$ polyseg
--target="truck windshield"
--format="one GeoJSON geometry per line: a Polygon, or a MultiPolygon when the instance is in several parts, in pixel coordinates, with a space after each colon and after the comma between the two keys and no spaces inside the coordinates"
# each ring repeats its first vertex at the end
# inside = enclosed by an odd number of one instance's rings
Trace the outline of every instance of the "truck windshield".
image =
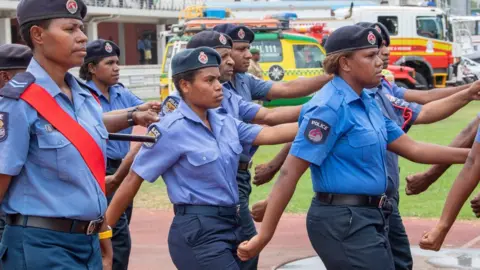
{"type": "Polygon", "coordinates": [[[441,17],[433,16],[417,16],[416,18],[417,34],[424,37],[442,40],[445,40],[443,23],[441,17]]]}

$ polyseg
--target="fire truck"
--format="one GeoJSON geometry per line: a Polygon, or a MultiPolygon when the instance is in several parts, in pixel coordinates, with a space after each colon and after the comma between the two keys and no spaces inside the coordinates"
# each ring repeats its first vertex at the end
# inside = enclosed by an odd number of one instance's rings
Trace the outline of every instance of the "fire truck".
{"type": "MultiPolygon", "coordinates": [[[[309,20],[291,20],[289,24],[291,28],[285,32],[304,34],[313,37],[318,40],[323,47],[325,39],[331,34],[332,30],[326,27],[327,23],[322,23],[309,20]]],[[[409,89],[421,89],[422,85],[417,84],[415,77],[415,70],[411,67],[395,65],[389,65],[384,73],[385,76],[389,81],[394,82],[399,86],[409,89]]],[[[280,15],[278,16],[272,16],[275,17],[281,17],[280,15]]]]}
{"type": "Polygon", "coordinates": [[[363,6],[359,7],[343,8],[335,10],[335,17],[318,19],[322,22],[325,22],[328,27],[334,29],[346,25],[351,25],[358,22],[380,22],[386,26],[391,36],[391,51],[390,64],[410,67],[415,70],[415,79],[419,85],[427,86],[425,88],[445,87],[448,81],[453,79],[453,67],[455,57],[460,57],[462,53],[460,49],[461,45],[455,43],[447,15],[442,9],[429,7],[403,6],[363,6]]]}

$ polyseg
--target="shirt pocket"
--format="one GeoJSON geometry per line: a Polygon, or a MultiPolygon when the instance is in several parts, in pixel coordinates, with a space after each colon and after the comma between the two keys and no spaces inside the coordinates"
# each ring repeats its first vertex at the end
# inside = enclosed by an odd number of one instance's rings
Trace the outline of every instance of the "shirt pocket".
{"type": "Polygon", "coordinates": [[[360,160],[359,164],[364,167],[377,166],[383,166],[382,164],[378,164],[378,159],[375,158],[376,155],[380,155],[378,146],[378,142],[379,142],[377,133],[374,131],[362,131],[360,132],[356,132],[348,135],[348,143],[352,150],[351,154],[354,158],[360,160]]]}
{"type": "Polygon", "coordinates": [[[38,146],[41,152],[46,151],[45,155],[50,157],[48,161],[44,161],[47,163],[46,166],[42,166],[42,171],[46,174],[51,175],[52,173],[56,175],[59,179],[67,181],[70,180],[70,175],[72,172],[72,166],[75,167],[72,163],[72,148],[73,146],[69,140],[58,131],[55,131],[47,133],[37,134],[38,142],[38,146]]]}
{"type": "MultiPolygon", "coordinates": [[[[95,128],[101,139],[104,141],[108,140],[108,136],[109,134],[105,127],[103,125],[99,124],[100,125],[96,125],[95,128]]],[[[103,141],[102,144],[104,143],[103,141]]]]}
{"type": "Polygon", "coordinates": [[[187,164],[187,168],[192,174],[197,175],[210,175],[216,170],[221,169],[216,167],[216,161],[219,157],[218,151],[212,150],[204,150],[202,151],[190,152],[186,154],[187,164]]]}

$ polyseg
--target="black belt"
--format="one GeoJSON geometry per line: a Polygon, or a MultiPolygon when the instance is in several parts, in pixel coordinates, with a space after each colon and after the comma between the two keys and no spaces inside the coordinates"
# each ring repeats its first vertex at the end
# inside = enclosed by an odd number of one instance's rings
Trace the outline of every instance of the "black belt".
{"type": "Polygon", "coordinates": [[[193,214],[197,215],[216,216],[239,216],[239,206],[233,206],[229,207],[225,206],[218,206],[198,205],[174,205],[174,211],[175,215],[193,214]]]}
{"type": "Polygon", "coordinates": [[[249,162],[239,162],[238,170],[242,170],[245,171],[249,170],[252,166],[253,163],[251,159],[249,162]]]}
{"type": "Polygon", "coordinates": [[[33,216],[26,216],[19,214],[12,215],[7,215],[6,220],[6,224],[13,226],[19,226],[32,227],[51,230],[56,231],[70,233],[77,233],[89,235],[95,234],[99,232],[103,223],[104,219],[103,217],[99,219],[91,221],[85,221],[69,219],[61,218],[53,218],[33,216]]]}
{"type": "Polygon", "coordinates": [[[382,208],[386,202],[387,198],[385,195],[377,196],[358,195],[342,194],[323,193],[317,192],[316,195],[317,200],[324,203],[332,205],[338,205],[361,206],[382,208]]]}
{"type": "Polygon", "coordinates": [[[113,168],[118,169],[120,166],[122,162],[122,159],[113,159],[107,158],[107,168],[113,168]]]}

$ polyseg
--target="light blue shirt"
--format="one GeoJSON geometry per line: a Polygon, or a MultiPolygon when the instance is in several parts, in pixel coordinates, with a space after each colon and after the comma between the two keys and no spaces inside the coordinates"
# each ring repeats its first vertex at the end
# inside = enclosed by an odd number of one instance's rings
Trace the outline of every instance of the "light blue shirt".
{"type": "Polygon", "coordinates": [[[313,187],[315,192],[368,195],[380,195],[386,191],[387,183],[386,159],[387,145],[405,133],[391,120],[383,116],[375,100],[364,91],[359,95],[340,77],[336,76],[332,81],[328,83],[308,102],[303,107],[299,119],[299,131],[293,143],[290,153],[295,156],[311,163],[311,168],[313,187]]]}
{"type": "MultiPolygon", "coordinates": [[[[234,117],[234,118],[244,122],[251,122],[255,117],[261,107],[260,105],[252,102],[244,100],[242,97],[234,92],[228,83],[224,83],[222,88],[224,96],[221,105],[227,112],[229,114],[234,117]]],[[[254,146],[250,144],[242,144],[243,151],[240,159],[243,162],[248,162],[255,152],[258,147],[254,146]]],[[[176,104],[180,103],[181,99],[177,90],[173,95],[169,96],[173,99],[176,104]]],[[[167,97],[162,107],[162,115],[165,115],[168,108],[167,104],[165,102],[169,102],[167,97]]]]}
{"type": "MultiPolygon", "coordinates": [[[[392,85],[383,78],[380,87],[365,91],[376,100],[384,115],[385,116],[394,122],[406,132],[407,132],[416,120],[422,109],[422,105],[415,103],[408,102],[403,99],[391,95],[392,91],[392,85]]],[[[388,151],[387,152],[387,164],[388,186],[386,194],[389,197],[393,197],[397,195],[400,178],[399,173],[398,154],[388,151]]]]}
{"type": "Polygon", "coordinates": [[[132,166],[132,170],[148,182],[155,182],[161,175],[166,184],[169,197],[173,204],[182,204],[232,206],[239,203],[238,190],[236,178],[240,153],[242,152],[241,143],[247,143],[251,145],[263,127],[242,122],[232,117],[222,108],[208,110],[208,117],[212,130],[211,132],[201,120],[191,109],[187,104],[182,101],[174,112],[168,114],[158,123],[152,124],[149,128],[149,133],[156,136],[158,140],[155,144],[144,143],[132,166]]]}
{"type": "Polygon", "coordinates": [[[405,91],[406,93],[407,89],[398,86],[397,84],[388,82],[387,80],[383,79],[382,82],[382,84],[389,93],[391,95],[395,97],[400,99],[404,99],[405,91]]]}
{"type": "Polygon", "coordinates": [[[271,89],[273,85],[273,81],[267,81],[259,79],[248,73],[235,73],[235,86],[231,83],[224,84],[224,86],[229,88],[245,99],[246,101],[259,100],[267,100],[266,96],[271,89]]]}
{"type": "MultiPolygon", "coordinates": [[[[8,214],[19,214],[47,217],[69,218],[83,220],[92,220],[98,218],[104,214],[107,206],[106,198],[97,182],[78,151],[60,132],[55,129],[29,105],[22,100],[0,97],[0,114],[5,127],[0,142],[0,174],[12,176],[11,183],[2,203],[2,209],[8,214]]],[[[65,79],[72,91],[73,104],[38,63],[33,58],[27,69],[36,79],[36,83],[48,91],[54,98],[63,110],[79,123],[92,137],[105,155],[108,134],[103,122],[101,108],[90,92],[79,85],[72,75],[67,73],[65,79]]]]}
{"type": "MultiPolygon", "coordinates": [[[[109,112],[115,110],[119,110],[128,108],[138,106],[144,103],[144,102],[130,91],[119,84],[109,87],[110,100],[107,99],[97,87],[93,81],[88,81],[86,84],[94,90],[97,94],[100,100],[101,105],[103,112],[109,112]]],[[[111,141],[109,140],[107,144],[107,157],[111,159],[123,159],[129,151],[130,147],[130,142],[126,141],[111,141]]],[[[131,134],[134,127],[130,127],[117,133],[127,134],[131,134]]]]}

